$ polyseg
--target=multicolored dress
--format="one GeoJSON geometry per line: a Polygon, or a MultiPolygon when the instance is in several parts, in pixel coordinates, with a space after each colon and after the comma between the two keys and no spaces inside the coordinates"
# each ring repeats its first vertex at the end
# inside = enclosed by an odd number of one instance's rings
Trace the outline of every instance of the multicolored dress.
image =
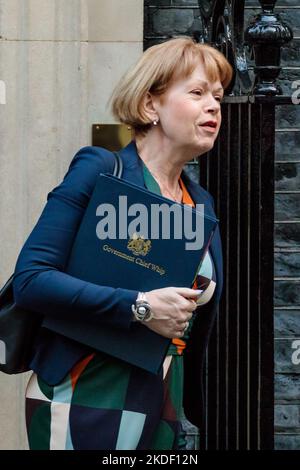
{"type": "MultiPolygon", "coordinates": [[[[51,387],[33,372],[26,391],[26,423],[30,450],[168,450],[185,448],[185,438],[181,423],[183,416],[182,402],[183,396],[183,358],[184,350],[192,325],[192,319],[183,339],[173,339],[171,343],[161,371],[158,376],[100,352],[93,353],[76,364],[60,384],[51,387]]],[[[216,277],[212,259],[208,251],[198,276],[201,286],[193,286],[204,290],[199,304],[207,303],[212,296],[216,285],[216,277]]],[[[183,196],[182,203],[194,204],[182,180],[180,179],[183,196]]]]}

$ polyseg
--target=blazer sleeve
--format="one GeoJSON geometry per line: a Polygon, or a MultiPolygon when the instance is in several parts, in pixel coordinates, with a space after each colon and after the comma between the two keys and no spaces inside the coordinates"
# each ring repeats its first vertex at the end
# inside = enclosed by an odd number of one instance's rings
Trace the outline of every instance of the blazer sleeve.
{"type": "Polygon", "coordinates": [[[132,319],[131,304],[135,302],[138,292],[126,289],[101,286],[78,279],[63,272],[76,234],[95,185],[97,177],[100,172],[112,172],[113,162],[110,151],[96,147],[83,147],[73,158],[61,184],[53,189],[47,196],[47,202],[37,222],[25,243],[18,257],[16,264],[13,285],[15,303],[22,308],[54,317],[69,318],[75,315],[80,317],[84,316],[85,321],[110,323],[118,327],[129,328],[132,319]]]}

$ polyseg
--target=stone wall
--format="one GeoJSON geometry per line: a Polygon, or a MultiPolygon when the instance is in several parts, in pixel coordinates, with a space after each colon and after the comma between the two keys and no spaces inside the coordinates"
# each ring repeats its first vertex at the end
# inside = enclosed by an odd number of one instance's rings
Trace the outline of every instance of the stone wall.
{"type": "MultiPolygon", "coordinates": [[[[143,49],[143,0],[0,0],[0,220],[1,232],[0,255],[0,286],[13,271],[18,252],[32,229],[46,202],[46,196],[62,179],[74,154],[80,147],[91,144],[91,132],[92,122],[109,123],[114,122],[107,108],[107,101],[114,85],[129,66],[138,59],[143,49]]],[[[19,377],[10,377],[0,374],[0,449],[23,449],[27,447],[24,423],[24,388],[28,378],[26,374],[19,377]]]]}
{"type": "MultiPolygon", "coordinates": [[[[300,357],[297,353],[300,343],[295,343],[300,337],[300,233],[299,229],[300,217],[300,107],[295,105],[277,107],[276,124],[276,157],[275,168],[276,172],[275,195],[275,283],[274,302],[275,334],[275,446],[279,449],[300,449],[300,363],[300,357]]],[[[145,48],[165,40],[174,35],[192,35],[193,31],[201,31],[201,26],[197,0],[145,0],[144,18],[145,28],[144,34],[145,48]]],[[[294,41],[282,50],[282,71],[280,75],[280,82],[285,94],[291,95],[292,91],[291,85],[294,80],[300,80],[300,0],[278,0],[275,11],[280,13],[282,18],[292,26],[294,34],[294,41]]],[[[250,18],[262,10],[257,0],[246,0],[245,21],[246,27],[250,18]]],[[[189,172],[197,181],[198,171],[196,162],[188,165],[189,172]]],[[[194,446],[193,437],[189,439],[189,446],[194,446]]],[[[186,423],[191,432],[196,431],[186,423]]]]}

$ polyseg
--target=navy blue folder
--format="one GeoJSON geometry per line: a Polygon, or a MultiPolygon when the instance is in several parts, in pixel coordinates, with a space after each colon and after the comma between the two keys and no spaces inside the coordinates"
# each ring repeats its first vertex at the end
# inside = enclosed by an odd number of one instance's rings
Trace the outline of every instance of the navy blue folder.
{"type": "MultiPolygon", "coordinates": [[[[100,285],[143,291],[171,286],[178,287],[192,287],[218,222],[218,220],[192,207],[177,203],[162,196],[129,182],[107,174],[100,174],[76,236],[65,271],[72,276],[100,285]],[[196,246],[191,236],[200,223],[203,228],[203,243],[198,243],[196,249],[188,249],[196,246]],[[159,209],[165,210],[165,218],[158,216],[159,209]],[[109,228],[111,238],[102,239],[109,228]],[[185,230],[187,220],[189,221],[190,233],[185,230]],[[169,210],[171,205],[174,212],[169,210]]],[[[171,341],[155,333],[139,322],[133,322],[128,330],[110,326],[104,323],[88,323],[76,318],[72,321],[46,317],[43,326],[112,356],[154,373],[158,373],[171,341]]]]}

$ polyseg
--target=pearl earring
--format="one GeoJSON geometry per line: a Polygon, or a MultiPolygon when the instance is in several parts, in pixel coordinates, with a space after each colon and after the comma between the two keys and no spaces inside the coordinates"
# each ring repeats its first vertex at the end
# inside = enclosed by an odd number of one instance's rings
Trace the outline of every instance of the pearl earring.
{"type": "Polygon", "coordinates": [[[158,123],[158,119],[153,121],[153,125],[156,126],[158,123]]]}

